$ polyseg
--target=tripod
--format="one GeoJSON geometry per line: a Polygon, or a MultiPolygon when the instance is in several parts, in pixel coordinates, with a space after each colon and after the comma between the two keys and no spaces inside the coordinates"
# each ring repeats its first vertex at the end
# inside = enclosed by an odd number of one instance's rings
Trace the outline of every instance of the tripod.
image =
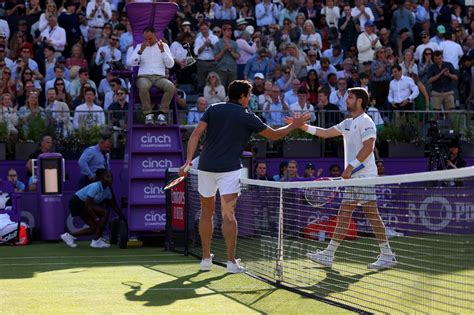
{"type": "Polygon", "coordinates": [[[441,143],[435,143],[431,145],[430,144],[430,148],[428,168],[429,171],[444,170],[448,168],[447,165],[447,160],[449,155],[447,146],[445,144],[441,143]]]}

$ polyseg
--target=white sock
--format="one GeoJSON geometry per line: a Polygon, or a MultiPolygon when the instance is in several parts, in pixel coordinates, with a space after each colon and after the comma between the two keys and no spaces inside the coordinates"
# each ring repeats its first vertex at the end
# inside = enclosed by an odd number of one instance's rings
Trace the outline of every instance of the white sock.
{"type": "Polygon", "coordinates": [[[334,256],[335,253],[340,244],[341,243],[334,240],[331,240],[328,246],[325,250],[326,253],[331,256],[334,256]]]}
{"type": "Polygon", "coordinates": [[[388,242],[382,242],[384,243],[380,243],[379,245],[381,252],[381,254],[386,255],[392,255],[392,252],[390,246],[388,242]]]}

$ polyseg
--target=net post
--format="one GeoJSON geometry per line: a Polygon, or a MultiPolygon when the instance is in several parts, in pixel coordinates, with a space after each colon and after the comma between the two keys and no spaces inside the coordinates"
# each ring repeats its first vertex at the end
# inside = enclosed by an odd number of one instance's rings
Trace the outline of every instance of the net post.
{"type": "Polygon", "coordinates": [[[280,188],[279,204],[278,225],[278,233],[277,252],[276,263],[275,274],[276,282],[280,284],[283,280],[283,188],[280,188]]]}

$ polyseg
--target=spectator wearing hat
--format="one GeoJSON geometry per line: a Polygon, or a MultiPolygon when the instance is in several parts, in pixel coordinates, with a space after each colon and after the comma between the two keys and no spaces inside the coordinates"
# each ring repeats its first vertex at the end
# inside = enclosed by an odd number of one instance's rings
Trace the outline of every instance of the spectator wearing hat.
{"type": "Polygon", "coordinates": [[[236,41],[238,48],[239,46],[240,57],[237,61],[238,79],[244,79],[244,72],[247,62],[257,51],[257,45],[251,41],[251,35],[247,31],[241,31],[240,36],[236,41]]]}
{"type": "Polygon", "coordinates": [[[202,89],[206,80],[207,75],[211,72],[216,71],[216,63],[213,48],[215,44],[219,41],[219,38],[210,32],[208,24],[202,23],[199,27],[200,31],[195,40],[194,45],[194,53],[197,58],[197,78],[198,90],[202,89]]]}
{"type": "Polygon", "coordinates": [[[259,96],[265,93],[265,76],[261,73],[256,73],[254,76],[254,82],[252,92],[252,94],[258,97],[259,96]]]}
{"type": "Polygon", "coordinates": [[[280,8],[276,4],[271,2],[271,0],[264,0],[256,5],[255,10],[256,22],[258,27],[264,27],[268,28],[270,25],[275,24],[279,17],[280,13],[280,8]]]}
{"type": "Polygon", "coordinates": [[[244,18],[238,18],[236,22],[236,30],[234,30],[234,36],[237,40],[239,38],[241,33],[244,31],[246,31],[246,27],[248,26],[248,21],[244,18]]]}
{"type": "Polygon", "coordinates": [[[429,48],[433,51],[439,50],[439,47],[437,43],[433,42],[430,41],[430,36],[428,31],[422,31],[420,34],[421,44],[419,44],[416,48],[415,52],[414,57],[416,61],[420,61],[422,57],[422,55],[426,48],[429,48]]]}
{"type": "Polygon", "coordinates": [[[258,72],[264,77],[268,76],[270,64],[268,63],[270,62],[268,57],[269,53],[267,49],[262,47],[258,49],[256,54],[247,60],[244,70],[243,76],[245,80],[253,80],[258,72]]]}
{"type": "Polygon", "coordinates": [[[297,98],[296,102],[292,103],[289,106],[290,116],[294,117],[294,113],[300,115],[304,113],[309,113],[311,114],[310,121],[311,124],[314,124],[316,120],[315,111],[313,105],[311,105],[308,101],[308,91],[304,88],[300,86],[297,90],[297,98]]]}
{"type": "Polygon", "coordinates": [[[439,46],[444,39],[444,35],[446,34],[446,30],[445,26],[441,25],[438,25],[436,29],[437,32],[435,36],[430,39],[430,42],[436,43],[439,46]]]}
{"type": "Polygon", "coordinates": [[[3,19],[0,19],[0,35],[1,35],[7,39],[10,37],[10,28],[7,21],[3,19]]]}
{"type": "Polygon", "coordinates": [[[307,180],[313,180],[320,176],[323,171],[322,167],[318,169],[316,176],[314,175],[315,169],[315,167],[313,163],[307,163],[305,169],[304,174],[304,178],[307,180]]]}
{"type": "Polygon", "coordinates": [[[365,25],[365,31],[357,37],[357,43],[358,57],[359,67],[361,67],[364,62],[371,62],[374,58],[374,54],[376,49],[382,46],[377,35],[374,32],[374,24],[370,19],[365,25]]]}
{"type": "Polygon", "coordinates": [[[63,28],[58,25],[58,21],[56,16],[48,16],[48,25],[44,31],[42,31],[40,37],[44,45],[50,45],[54,47],[56,51],[56,56],[61,55],[65,48],[67,41],[66,36],[66,32],[63,28]]]}
{"type": "Polygon", "coordinates": [[[216,68],[225,88],[233,81],[237,79],[237,65],[236,61],[240,58],[240,53],[239,48],[236,42],[231,39],[232,35],[232,26],[229,24],[223,24],[222,27],[222,37],[214,46],[214,55],[217,62],[216,68]]]}

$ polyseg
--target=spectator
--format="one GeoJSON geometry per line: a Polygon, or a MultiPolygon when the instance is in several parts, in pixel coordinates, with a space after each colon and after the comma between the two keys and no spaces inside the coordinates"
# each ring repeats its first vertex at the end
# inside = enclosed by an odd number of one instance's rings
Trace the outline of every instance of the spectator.
{"type": "Polygon", "coordinates": [[[329,99],[330,91],[326,88],[320,88],[318,94],[318,101],[316,109],[321,113],[318,116],[320,120],[318,124],[320,126],[326,128],[333,125],[340,122],[342,117],[341,112],[338,105],[330,103],[329,99]]]}
{"type": "Polygon", "coordinates": [[[265,93],[265,78],[263,74],[261,73],[256,73],[254,77],[254,81],[252,91],[252,96],[248,106],[249,109],[258,115],[261,113],[257,113],[261,110],[261,107],[259,103],[259,97],[265,93]]]}
{"type": "Polygon", "coordinates": [[[320,61],[320,65],[317,69],[318,77],[319,79],[322,84],[326,84],[328,82],[328,78],[329,74],[335,74],[336,76],[337,71],[335,67],[330,64],[330,62],[329,58],[323,57],[322,57],[320,61]]]}
{"type": "Polygon", "coordinates": [[[330,164],[329,171],[330,177],[340,177],[341,175],[341,167],[337,164],[332,164],[331,166],[330,164]]]}
{"type": "Polygon", "coordinates": [[[57,100],[66,103],[70,109],[72,106],[72,99],[68,92],[66,91],[65,86],[66,81],[60,78],[57,78],[54,82],[54,88],[56,92],[56,96],[57,100]]]}
{"type": "Polygon", "coordinates": [[[270,2],[272,0],[264,0],[257,4],[255,8],[256,22],[258,27],[266,27],[268,28],[271,24],[275,24],[280,15],[280,11],[279,7],[275,4],[270,2]]]}
{"type": "Polygon", "coordinates": [[[315,50],[320,56],[322,47],[322,39],[320,34],[316,32],[315,27],[312,21],[308,19],[304,22],[303,29],[303,33],[300,35],[298,44],[299,48],[303,50],[306,54],[310,50],[315,50]]]}
{"type": "Polygon", "coordinates": [[[86,83],[82,85],[80,93],[74,100],[72,107],[72,108],[69,109],[72,110],[76,108],[85,102],[85,89],[93,87],[88,83],[86,81],[86,83]]]}
{"type": "Polygon", "coordinates": [[[72,46],[71,50],[71,54],[69,58],[67,58],[66,63],[66,67],[70,69],[74,66],[78,66],[82,69],[86,69],[87,71],[88,65],[87,60],[84,58],[82,46],[80,44],[76,44],[72,46]]]}
{"type": "Polygon", "coordinates": [[[284,100],[280,95],[280,89],[277,85],[273,85],[271,93],[271,100],[264,103],[263,110],[263,116],[265,119],[267,124],[273,127],[282,126],[284,125],[284,118],[288,111],[288,107],[284,100]]]}
{"type": "Polygon", "coordinates": [[[290,105],[298,102],[298,91],[301,86],[301,84],[299,80],[297,79],[293,79],[292,82],[292,89],[284,94],[284,100],[287,105],[290,105]]]}
{"type": "Polygon", "coordinates": [[[472,60],[468,55],[464,55],[461,57],[460,64],[461,66],[459,72],[459,77],[458,84],[460,104],[465,104],[466,109],[470,109],[470,104],[474,96],[474,90],[472,60]]]}
{"type": "Polygon", "coordinates": [[[346,106],[346,100],[348,96],[347,91],[347,80],[344,78],[339,78],[337,81],[337,85],[338,89],[335,91],[331,92],[329,99],[330,103],[337,105],[342,113],[344,113],[347,111],[346,106]]]}
{"type": "Polygon", "coordinates": [[[244,78],[244,71],[247,63],[251,58],[257,51],[257,45],[251,41],[251,34],[246,31],[242,31],[240,34],[240,38],[238,38],[236,42],[238,47],[239,47],[240,57],[237,61],[238,76],[239,80],[244,78]]]}
{"type": "Polygon", "coordinates": [[[437,44],[439,48],[439,46],[444,39],[444,35],[446,34],[446,30],[445,26],[442,25],[438,25],[436,29],[436,35],[430,39],[430,42],[437,44]]]}
{"type": "Polygon", "coordinates": [[[289,110],[292,117],[297,113],[300,114],[307,113],[311,113],[310,122],[312,125],[316,120],[316,118],[313,105],[310,104],[307,100],[307,91],[305,88],[299,87],[297,91],[297,98],[296,102],[292,103],[290,103],[289,110]]]}
{"type": "Polygon", "coordinates": [[[295,43],[291,43],[287,45],[288,52],[288,56],[283,60],[283,65],[290,67],[294,74],[294,77],[301,80],[305,78],[307,74],[306,67],[307,63],[307,59],[306,55],[303,51],[299,50],[295,43]]]}
{"type": "Polygon", "coordinates": [[[221,83],[219,75],[215,72],[210,72],[207,77],[206,84],[204,88],[204,97],[210,105],[211,104],[217,103],[221,102],[224,102],[226,98],[226,95],[224,87],[221,83]]]}
{"type": "Polygon", "coordinates": [[[95,37],[100,39],[102,32],[102,27],[105,27],[104,23],[108,21],[111,16],[111,7],[108,1],[100,0],[91,0],[87,5],[86,12],[86,16],[88,20],[88,26],[95,30],[95,37]]]}
{"type": "Polygon", "coordinates": [[[336,73],[338,79],[341,78],[351,79],[352,75],[353,62],[351,58],[345,58],[344,61],[342,65],[343,67],[344,68],[336,73]]]}
{"type": "Polygon", "coordinates": [[[190,125],[197,125],[201,119],[208,106],[208,104],[207,100],[203,97],[199,97],[197,100],[196,105],[195,107],[191,108],[188,114],[187,120],[187,124],[190,125]]]}
{"type": "Polygon", "coordinates": [[[428,82],[429,78],[429,74],[428,72],[430,68],[433,64],[432,58],[433,54],[433,50],[430,48],[425,48],[420,59],[418,66],[419,70],[418,71],[420,80],[427,89],[429,92],[431,89],[431,84],[428,82]]]}
{"type": "Polygon", "coordinates": [[[231,39],[232,33],[232,28],[230,24],[224,24],[222,27],[223,36],[214,46],[214,55],[217,62],[216,68],[220,78],[225,88],[229,85],[229,83],[237,79],[237,64],[236,62],[240,57],[239,47],[235,41],[231,39]]]}
{"type": "Polygon", "coordinates": [[[307,72],[308,72],[311,70],[318,71],[316,70],[320,68],[320,61],[317,59],[318,55],[316,51],[311,49],[307,53],[308,60],[306,68],[307,72]]]}
{"type": "Polygon", "coordinates": [[[46,6],[46,11],[40,15],[39,24],[39,31],[42,32],[48,27],[49,19],[51,17],[56,17],[58,16],[58,12],[56,4],[53,0],[48,0],[46,6]]]}
{"type": "Polygon", "coordinates": [[[459,70],[459,62],[464,53],[462,47],[451,39],[451,35],[450,33],[446,33],[445,35],[444,33],[444,41],[443,41],[439,44],[439,48],[443,53],[443,61],[452,64],[452,65],[455,70],[459,70]]]}
{"type": "Polygon", "coordinates": [[[82,128],[90,129],[95,126],[101,126],[105,124],[105,115],[103,109],[99,106],[94,103],[95,99],[95,90],[92,88],[86,88],[84,91],[85,103],[76,107],[73,120],[74,129],[78,130],[82,128]]]}
{"type": "Polygon", "coordinates": [[[10,168],[8,171],[7,175],[8,181],[12,183],[14,188],[14,191],[17,192],[24,192],[26,185],[18,179],[18,176],[16,171],[14,168],[10,168]]]}
{"type": "Polygon", "coordinates": [[[313,180],[320,176],[323,170],[320,167],[318,170],[316,176],[314,175],[315,169],[313,163],[308,163],[305,168],[304,175],[303,177],[307,180],[313,180]]]}
{"type": "MultiPolygon", "coordinates": [[[[114,78],[109,82],[111,89],[111,90],[106,93],[104,97],[103,108],[104,110],[108,110],[109,106],[118,99],[117,93],[121,87],[121,83],[120,79],[116,78],[114,78]]],[[[126,100],[128,101],[128,96],[126,100]]]]}
{"type": "Polygon", "coordinates": [[[271,102],[271,98],[273,83],[270,81],[265,81],[264,86],[264,93],[258,96],[258,104],[259,110],[262,110],[265,103],[267,102],[271,102]]]}
{"type": "Polygon", "coordinates": [[[385,174],[384,161],[382,160],[377,160],[376,163],[377,171],[377,175],[380,176],[385,176],[385,174]]]}
{"type": "Polygon", "coordinates": [[[340,46],[338,45],[333,45],[332,48],[326,49],[323,53],[323,57],[325,57],[329,59],[331,65],[335,67],[337,69],[341,69],[342,63],[343,65],[343,53],[340,46]]]}
{"type": "Polygon", "coordinates": [[[121,61],[121,51],[117,48],[119,39],[116,35],[111,35],[110,39],[108,44],[100,47],[99,48],[96,55],[95,64],[98,66],[102,66],[102,75],[106,77],[106,70],[110,67],[110,63],[114,61],[121,61]]]}
{"type": "Polygon", "coordinates": [[[256,54],[249,59],[246,63],[244,71],[244,79],[248,80],[252,80],[257,73],[261,73],[264,77],[269,75],[270,67],[270,61],[268,57],[268,50],[265,48],[259,48],[256,54]]]}
{"type": "Polygon", "coordinates": [[[288,162],[288,163],[286,175],[279,181],[285,182],[296,181],[300,181],[302,178],[299,176],[298,171],[298,165],[297,161],[293,160],[292,160],[288,162]]]}
{"type": "Polygon", "coordinates": [[[313,22],[318,21],[321,13],[322,8],[318,7],[319,8],[315,7],[314,0],[306,0],[305,5],[299,9],[299,13],[300,12],[304,14],[306,19],[309,19],[313,21],[313,22]]]}
{"type": "Polygon", "coordinates": [[[305,88],[307,88],[306,89],[308,93],[308,102],[310,102],[313,106],[317,104],[318,100],[318,90],[320,85],[319,82],[318,75],[316,71],[317,70],[309,70],[307,76],[306,80],[302,82],[301,86],[305,88]]]}
{"type": "Polygon", "coordinates": [[[266,162],[262,161],[260,161],[255,164],[255,172],[254,179],[258,180],[273,181],[275,180],[271,177],[267,175],[267,166],[266,162]]]}
{"type": "Polygon", "coordinates": [[[230,20],[236,20],[237,18],[237,12],[236,8],[232,5],[232,0],[223,0],[221,5],[216,4],[214,7],[214,13],[215,19],[230,20]]]}
{"type": "Polygon", "coordinates": [[[415,52],[414,56],[416,61],[420,61],[422,59],[424,51],[428,48],[431,49],[431,53],[432,52],[440,49],[437,43],[433,42],[430,41],[429,32],[427,31],[423,31],[420,33],[421,43],[421,44],[417,46],[415,52]]]}
{"type": "Polygon", "coordinates": [[[326,18],[327,22],[330,27],[338,27],[338,21],[340,17],[340,7],[335,5],[334,0],[326,0],[326,4],[321,11],[321,14],[326,16],[326,18]]]}
{"type": "Polygon", "coordinates": [[[67,233],[62,234],[61,238],[69,247],[73,248],[77,246],[74,241],[77,237],[94,234],[94,237],[89,246],[93,248],[109,248],[110,244],[106,243],[102,236],[109,216],[107,209],[109,207],[113,209],[122,220],[124,217],[122,211],[118,206],[116,202],[111,188],[113,183],[112,175],[110,171],[105,169],[98,169],[95,174],[98,180],[97,182],[91,184],[76,192],[69,202],[69,207],[72,217],[80,217],[87,225],[87,227],[71,234],[67,233]]]}
{"type": "Polygon", "coordinates": [[[67,42],[65,54],[69,56],[72,47],[80,41],[81,37],[79,26],[79,18],[75,11],[76,10],[75,3],[71,0],[67,0],[64,4],[65,11],[60,14],[58,18],[58,22],[59,26],[63,28],[65,31],[67,42]]]}
{"type": "Polygon", "coordinates": [[[64,50],[67,42],[66,37],[66,31],[62,27],[58,26],[57,16],[48,16],[48,27],[42,31],[40,36],[44,45],[49,45],[55,47],[56,55],[60,55],[64,50]]]}
{"type": "MultiPolygon", "coordinates": [[[[440,111],[442,106],[446,115],[454,108],[454,94],[453,81],[457,81],[458,77],[454,68],[451,63],[445,62],[443,60],[443,51],[435,51],[433,57],[434,62],[428,70],[428,81],[431,85],[431,98],[434,111],[440,111]]],[[[438,112],[436,116],[439,116],[438,112]]]]}
{"type": "MultiPolygon", "coordinates": [[[[371,62],[374,58],[374,54],[377,49],[382,47],[378,37],[374,32],[374,24],[372,21],[368,21],[365,25],[365,31],[357,37],[357,49],[359,53],[358,56],[359,67],[365,62],[371,62]]],[[[362,0],[358,0],[356,1],[362,2],[362,0]]]]}
{"type": "Polygon", "coordinates": [[[1,96],[0,122],[5,123],[7,127],[8,135],[9,138],[14,140],[18,138],[18,129],[17,131],[18,117],[17,110],[14,105],[12,101],[11,95],[8,93],[1,94],[1,96]]]}
{"type": "Polygon", "coordinates": [[[209,27],[207,23],[202,23],[199,27],[200,32],[199,32],[194,43],[194,53],[197,58],[197,78],[198,90],[202,90],[205,80],[209,73],[216,71],[216,63],[214,59],[214,55],[213,46],[217,43],[219,39],[216,35],[209,32],[209,27]]]}
{"type": "Polygon", "coordinates": [[[70,121],[70,113],[68,105],[65,103],[57,100],[56,92],[54,88],[47,89],[47,100],[45,106],[45,110],[47,115],[50,119],[52,123],[56,130],[61,132],[61,134],[68,134],[73,131],[73,127],[70,121]]]}
{"type": "Polygon", "coordinates": [[[28,178],[32,177],[32,161],[33,159],[37,159],[40,154],[47,153],[51,153],[52,151],[53,144],[53,140],[51,136],[44,136],[41,141],[37,150],[32,153],[31,153],[25,166],[27,171],[27,174],[28,178]]]}
{"type": "Polygon", "coordinates": [[[384,108],[389,90],[390,83],[391,79],[391,66],[388,60],[387,61],[386,48],[380,47],[374,52],[375,58],[371,65],[371,71],[372,75],[371,82],[371,93],[376,102],[376,107],[380,109],[384,108]]]}
{"type": "Polygon", "coordinates": [[[393,79],[390,83],[388,98],[388,101],[391,105],[393,110],[403,110],[405,111],[414,109],[414,99],[419,95],[419,90],[412,78],[407,76],[402,75],[402,69],[399,65],[395,65],[391,67],[393,79]]]}
{"type": "Polygon", "coordinates": [[[416,63],[415,62],[413,52],[411,49],[408,49],[404,51],[403,55],[403,59],[400,65],[402,69],[402,74],[409,77],[413,78],[414,76],[418,76],[418,68],[416,63]]]}
{"type": "Polygon", "coordinates": [[[28,135],[28,122],[31,117],[36,117],[45,118],[45,113],[43,108],[39,106],[38,99],[39,95],[38,91],[31,91],[27,96],[27,100],[25,105],[21,107],[18,112],[19,121],[22,125],[24,133],[28,135]]]}
{"type": "Polygon", "coordinates": [[[340,44],[343,51],[347,53],[350,49],[352,47],[356,46],[356,41],[359,27],[359,21],[351,16],[351,7],[347,3],[343,5],[343,12],[342,16],[338,19],[338,28],[340,32],[340,44]]]}
{"type": "Polygon", "coordinates": [[[78,161],[79,167],[81,172],[79,180],[79,189],[84,187],[96,181],[96,171],[99,169],[105,169],[110,170],[110,152],[112,145],[112,141],[109,135],[103,134],[102,133],[101,138],[97,144],[86,148],[80,157],[78,161]]]}
{"type": "Polygon", "coordinates": [[[189,32],[180,32],[175,41],[171,44],[170,49],[171,54],[174,60],[174,66],[172,72],[176,77],[177,81],[183,84],[193,84],[192,76],[196,71],[196,67],[193,65],[188,65],[187,62],[188,53],[188,49],[192,43],[193,39],[193,35],[189,32]]]}
{"type": "Polygon", "coordinates": [[[452,141],[449,145],[449,155],[446,162],[447,164],[447,169],[451,169],[462,168],[466,167],[466,161],[459,155],[462,151],[460,147],[458,139],[454,141],[452,141]]]}
{"type": "Polygon", "coordinates": [[[146,27],[144,30],[144,42],[136,47],[132,56],[133,64],[135,66],[139,64],[138,78],[136,84],[139,90],[140,99],[143,107],[143,112],[146,116],[145,120],[145,124],[154,124],[153,106],[151,102],[149,90],[153,86],[155,86],[164,92],[161,101],[157,122],[161,125],[167,125],[167,115],[173,95],[175,94],[176,88],[174,84],[166,78],[166,68],[171,69],[174,65],[174,61],[169,48],[167,44],[162,41],[157,39],[155,31],[153,27],[146,27]]]}
{"type": "MultiPolygon", "coordinates": [[[[80,95],[82,86],[87,83],[93,88],[97,91],[97,88],[95,82],[89,79],[89,73],[88,68],[84,67],[79,69],[79,78],[71,82],[70,87],[70,96],[74,99],[80,95]]],[[[74,52],[74,47],[73,50],[74,52]]]]}
{"type": "Polygon", "coordinates": [[[119,87],[116,94],[118,98],[109,106],[108,110],[110,114],[110,117],[112,125],[123,129],[127,129],[128,112],[129,104],[128,100],[127,89],[122,87],[119,87]]]}
{"type": "Polygon", "coordinates": [[[451,21],[451,12],[450,8],[446,5],[444,4],[444,0],[434,0],[434,9],[432,10],[431,21],[434,24],[436,24],[441,26],[448,27],[451,21]]]}
{"type": "Polygon", "coordinates": [[[56,85],[58,80],[62,81],[64,84],[64,89],[67,94],[69,90],[70,92],[70,81],[66,80],[64,75],[65,71],[63,70],[65,70],[63,66],[57,63],[54,67],[54,77],[50,80],[46,82],[45,86],[45,90],[49,90],[48,89],[53,87],[56,85]]]}
{"type": "MultiPolygon", "coordinates": [[[[402,1],[404,2],[399,2],[398,9],[393,12],[391,29],[391,33],[394,35],[398,33],[402,29],[412,30],[415,24],[415,17],[411,10],[411,4],[409,0],[402,1]]],[[[409,32],[411,37],[413,37],[413,33],[409,32]]]]}
{"type": "Polygon", "coordinates": [[[273,180],[276,181],[281,181],[282,179],[282,178],[286,177],[287,173],[288,163],[287,161],[284,161],[280,163],[279,168],[279,172],[278,174],[273,176],[273,180]]]}
{"type": "Polygon", "coordinates": [[[366,25],[366,23],[370,21],[372,25],[374,25],[375,19],[372,10],[368,7],[366,7],[363,0],[355,0],[355,5],[356,6],[351,9],[351,13],[352,17],[359,20],[360,26],[363,29],[366,25]]]}

